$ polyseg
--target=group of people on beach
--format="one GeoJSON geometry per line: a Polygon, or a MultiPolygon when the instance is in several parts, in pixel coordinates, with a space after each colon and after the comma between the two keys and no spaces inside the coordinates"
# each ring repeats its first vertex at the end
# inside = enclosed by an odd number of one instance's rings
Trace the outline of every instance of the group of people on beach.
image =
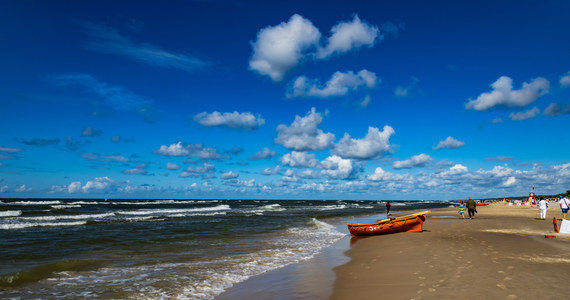
{"type": "MultiPolygon", "coordinates": [[[[459,209],[458,213],[460,214],[462,218],[465,218],[465,208],[467,208],[468,212],[469,219],[473,219],[478,210],[476,209],[477,203],[470,197],[465,203],[462,199],[459,205],[459,209]]],[[[563,219],[566,220],[568,212],[570,209],[570,194],[567,196],[563,196],[557,200],[561,209],[562,213],[563,219]]],[[[537,203],[540,213],[540,218],[545,221],[547,212],[551,199],[545,199],[541,197],[537,203]]],[[[554,198],[552,201],[556,201],[554,198]]]]}
{"type": "MultiPolygon", "coordinates": [[[[540,199],[537,204],[540,212],[540,218],[545,221],[547,212],[551,199],[547,199],[541,198],[540,199]]],[[[568,210],[570,209],[570,200],[565,196],[564,196],[557,200],[561,209],[564,221],[567,217],[568,210]]]]}
{"type": "Polygon", "coordinates": [[[470,197],[469,196],[469,200],[466,201],[465,206],[462,199],[460,202],[459,209],[459,213],[463,219],[464,218],[466,217],[464,215],[465,211],[465,207],[467,207],[468,211],[469,219],[473,219],[475,215],[476,212],[477,214],[476,206],[476,202],[470,197]]]}

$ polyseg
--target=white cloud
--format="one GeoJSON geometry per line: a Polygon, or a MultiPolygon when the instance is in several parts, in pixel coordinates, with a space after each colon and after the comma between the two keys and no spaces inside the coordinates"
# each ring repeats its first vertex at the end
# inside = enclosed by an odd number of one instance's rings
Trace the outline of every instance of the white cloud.
{"type": "Polygon", "coordinates": [[[411,175],[407,174],[396,174],[383,170],[381,167],[377,167],[374,172],[374,173],[367,176],[368,181],[392,181],[405,182],[409,182],[413,181],[413,177],[411,175]]]}
{"type": "Polygon", "coordinates": [[[544,94],[548,93],[550,85],[549,81],[540,77],[532,80],[531,83],[523,83],[523,87],[518,90],[513,90],[513,83],[512,79],[506,76],[501,76],[498,80],[491,85],[494,91],[487,93],[483,93],[476,100],[471,100],[466,104],[466,108],[484,111],[496,106],[517,107],[523,107],[528,105],[544,94]]]}
{"type": "Polygon", "coordinates": [[[315,167],[318,165],[319,161],[315,158],[316,154],[311,154],[304,152],[300,152],[294,151],[291,153],[286,154],[280,158],[281,164],[286,165],[297,168],[306,168],[315,167]]]}
{"type": "Polygon", "coordinates": [[[450,176],[455,175],[464,174],[468,172],[468,168],[466,166],[459,164],[457,164],[453,166],[447,171],[445,171],[441,173],[440,174],[444,176],[450,176]]]}
{"type": "Polygon", "coordinates": [[[420,167],[424,166],[432,160],[432,158],[428,155],[422,153],[422,154],[417,155],[413,156],[409,159],[401,161],[397,161],[393,162],[392,166],[397,169],[404,168],[409,168],[420,167]]]}
{"type": "Polygon", "coordinates": [[[321,162],[321,167],[324,169],[320,172],[322,176],[335,179],[344,179],[348,178],[352,176],[355,170],[352,161],[349,159],[344,159],[336,155],[334,155],[327,158],[321,162]]]}
{"type": "Polygon", "coordinates": [[[70,193],[75,193],[81,191],[81,182],[78,181],[74,181],[76,182],[72,182],[67,188],[67,191],[70,193]]]}
{"type": "Polygon", "coordinates": [[[317,80],[309,80],[306,76],[301,76],[294,80],[292,87],[290,87],[286,97],[321,97],[344,96],[351,90],[356,90],[363,86],[367,88],[372,88],[376,86],[377,80],[376,74],[367,70],[361,70],[356,74],[351,71],[343,72],[336,71],[328,82],[323,86],[320,87],[317,80]]]}
{"type": "Polygon", "coordinates": [[[459,141],[450,136],[448,136],[446,140],[442,141],[439,142],[437,146],[432,148],[434,150],[440,150],[444,148],[452,149],[459,148],[465,145],[465,142],[461,141],[459,141]]]}
{"type": "Polygon", "coordinates": [[[570,112],[570,104],[550,103],[549,105],[543,112],[544,115],[555,116],[562,114],[569,114],[570,112]]]}
{"type": "Polygon", "coordinates": [[[279,125],[277,128],[278,136],[274,140],[275,143],[285,146],[286,148],[298,151],[317,150],[322,150],[327,148],[334,142],[334,135],[331,133],[325,133],[316,127],[322,122],[322,118],[321,114],[316,112],[314,107],[312,108],[309,114],[305,117],[296,116],[294,122],[288,127],[285,125],[279,125]]]}
{"type": "Polygon", "coordinates": [[[276,166],[276,167],[272,169],[271,168],[267,168],[261,173],[264,175],[273,175],[277,174],[281,171],[281,167],[280,166],[276,166]]]}
{"type": "Polygon", "coordinates": [[[82,130],[81,135],[82,136],[98,136],[102,134],[103,132],[99,129],[93,128],[90,126],[88,126],[82,130]]]}
{"type": "Polygon", "coordinates": [[[351,22],[341,22],[334,26],[331,30],[332,35],[329,37],[327,45],[323,48],[319,49],[317,56],[319,58],[325,58],[337,53],[342,53],[350,51],[350,50],[364,46],[372,47],[374,44],[376,39],[379,35],[379,29],[375,26],[373,26],[361,21],[356,14],[351,22]]]}
{"type": "Polygon", "coordinates": [[[204,126],[210,127],[215,126],[225,126],[233,128],[241,128],[250,130],[258,127],[265,124],[265,120],[258,115],[257,117],[252,114],[248,112],[242,113],[235,111],[232,113],[227,112],[222,114],[222,113],[215,111],[211,114],[204,112],[200,113],[194,116],[194,120],[204,126]]]}
{"type": "Polygon", "coordinates": [[[209,159],[218,159],[223,158],[216,149],[204,147],[202,144],[191,144],[185,145],[180,141],[176,143],[168,146],[162,145],[158,150],[154,150],[152,153],[165,156],[187,156],[192,158],[209,159]]]}
{"type": "Polygon", "coordinates": [[[525,120],[536,117],[540,112],[540,111],[541,110],[536,107],[533,108],[525,112],[512,113],[508,116],[514,121],[518,121],[525,120]]]}
{"type": "Polygon", "coordinates": [[[567,75],[561,76],[560,81],[559,81],[561,86],[564,87],[570,86],[570,70],[569,72],[565,74],[567,75]]]}
{"type": "Polygon", "coordinates": [[[308,20],[297,14],[291,17],[287,23],[282,23],[274,27],[269,26],[259,31],[257,35],[257,40],[252,43],[253,51],[253,55],[249,63],[250,69],[257,71],[261,74],[270,76],[275,81],[282,81],[285,72],[297,65],[302,58],[307,50],[318,45],[321,34],[317,28],[308,20]]]}
{"type": "Polygon", "coordinates": [[[277,152],[271,150],[267,148],[264,148],[263,150],[256,153],[248,159],[251,160],[260,160],[269,158],[273,157],[277,155],[277,152]]]}
{"type": "Polygon", "coordinates": [[[166,166],[167,169],[170,170],[176,170],[180,169],[180,166],[174,163],[168,162],[166,166]]]}
{"type": "Polygon", "coordinates": [[[326,46],[320,46],[321,33],[310,21],[295,13],[288,21],[275,26],[269,26],[257,32],[257,40],[252,42],[253,52],[249,65],[250,69],[271,77],[273,81],[281,81],[285,73],[305,59],[325,59],[335,54],[343,53],[365,46],[372,47],[377,39],[384,38],[379,35],[379,29],[362,21],[356,15],[351,22],[340,22],[331,29],[331,35],[327,40],[326,46]]]}
{"type": "Polygon", "coordinates": [[[206,61],[193,57],[182,54],[173,53],[162,49],[149,43],[135,43],[128,38],[120,34],[116,29],[112,28],[85,22],[84,27],[88,29],[89,34],[95,39],[88,45],[91,50],[107,53],[119,54],[142,63],[155,66],[173,69],[177,69],[189,72],[207,65],[206,61]]]}
{"type": "Polygon", "coordinates": [[[28,188],[25,184],[23,185],[22,185],[15,190],[17,192],[28,192],[32,191],[32,188],[28,188]]]}
{"type": "Polygon", "coordinates": [[[190,153],[189,152],[182,143],[183,142],[179,142],[172,144],[168,146],[162,145],[158,150],[154,150],[153,153],[166,156],[186,156],[190,153]]]}
{"type": "Polygon", "coordinates": [[[116,182],[108,177],[98,177],[92,180],[88,181],[81,189],[83,192],[100,192],[111,191],[117,184],[116,182]]]}
{"type": "Polygon", "coordinates": [[[492,120],[492,123],[496,124],[497,123],[501,123],[503,121],[502,118],[496,118],[492,120]]]}
{"type": "Polygon", "coordinates": [[[4,147],[0,146],[0,152],[11,153],[16,153],[21,151],[23,149],[18,148],[14,148],[4,147]]]}
{"type": "Polygon", "coordinates": [[[382,132],[379,129],[374,127],[369,127],[367,135],[362,139],[354,139],[346,132],[344,136],[334,147],[331,152],[344,158],[365,159],[370,159],[378,156],[390,150],[390,144],[389,139],[395,132],[392,127],[385,125],[382,132]]]}
{"type": "Polygon", "coordinates": [[[135,167],[135,168],[125,170],[121,173],[128,175],[146,175],[147,173],[146,168],[147,168],[146,164],[142,164],[140,165],[135,167]]]}
{"type": "Polygon", "coordinates": [[[370,102],[370,97],[368,94],[359,104],[360,106],[365,108],[368,107],[368,106],[370,102]]]}
{"type": "Polygon", "coordinates": [[[215,169],[214,165],[208,163],[204,163],[203,166],[198,166],[194,167],[192,166],[188,167],[185,171],[180,174],[180,177],[199,177],[204,175],[205,174],[209,173],[213,173],[215,169]]]}
{"type": "Polygon", "coordinates": [[[239,173],[234,173],[233,171],[229,171],[229,172],[222,173],[221,178],[225,180],[231,179],[235,179],[235,178],[239,177],[239,173]]]}

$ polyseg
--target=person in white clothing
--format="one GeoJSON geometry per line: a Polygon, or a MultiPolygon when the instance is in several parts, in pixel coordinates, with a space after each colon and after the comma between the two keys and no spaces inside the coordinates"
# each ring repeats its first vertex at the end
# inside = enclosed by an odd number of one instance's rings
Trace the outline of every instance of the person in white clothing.
{"type": "Polygon", "coordinates": [[[548,203],[544,198],[540,198],[540,202],[539,200],[538,205],[540,211],[540,215],[542,220],[545,220],[546,218],[547,211],[548,207],[548,203]]]}
{"type": "Polygon", "coordinates": [[[559,204],[562,211],[563,219],[566,219],[568,211],[570,207],[570,200],[568,200],[568,198],[564,196],[560,199],[559,204]]]}

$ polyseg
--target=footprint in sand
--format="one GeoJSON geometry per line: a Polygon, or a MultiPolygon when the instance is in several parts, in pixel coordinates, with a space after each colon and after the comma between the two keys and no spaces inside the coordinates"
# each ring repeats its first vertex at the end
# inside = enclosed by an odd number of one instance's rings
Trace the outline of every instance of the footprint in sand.
{"type": "Polygon", "coordinates": [[[429,288],[428,291],[430,292],[434,292],[437,290],[433,288],[429,288]]]}
{"type": "Polygon", "coordinates": [[[513,294],[509,294],[506,298],[508,300],[516,299],[518,296],[513,294]]]}
{"type": "Polygon", "coordinates": [[[504,290],[508,289],[507,288],[504,284],[500,283],[496,285],[498,287],[504,290]]]}
{"type": "Polygon", "coordinates": [[[513,280],[512,279],[512,278],[507,276],[508,277],[506,277],[502,280],[507,281],[513,280]]]}
{"type": "Polygon", "coordinates": [[[496,271],[500,274],[505,274],[505,272],[503,271],[496,271]]]}
{"type": "Polygon", "coordinates": [[[507,269],[511,270],[515,268],[513,266],[509,266],[508,265],[507,269]]]}

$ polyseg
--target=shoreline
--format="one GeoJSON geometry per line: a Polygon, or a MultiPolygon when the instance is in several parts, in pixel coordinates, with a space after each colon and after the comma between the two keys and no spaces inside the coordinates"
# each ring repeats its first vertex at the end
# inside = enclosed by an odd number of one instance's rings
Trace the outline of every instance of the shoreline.
{"type": "Polygon", "coordinates": [[[478,206],[478,213],[473,220],[458,218],[457,208],[433,209],[424,224],[424,231],[420,233],[405,233],[359,238],[346,255],[351,258],[349,262],[334,269],[336,277],[333,293],[330,299],[376,299],[380,294],[384,298],[407,299],[454,299],[458,297],[468,299],[565,299],[567,292],[565,275],[570,265],[570,235],[555,234],[552,223],[553,217],[561,218],[560,208],[550,207],[546,220],[540,220],[538,207],[506,206],[499,202],[488,206],[478,206]],[[545,234],[558,237],[554,239],[545,238],[545,234]]]}

